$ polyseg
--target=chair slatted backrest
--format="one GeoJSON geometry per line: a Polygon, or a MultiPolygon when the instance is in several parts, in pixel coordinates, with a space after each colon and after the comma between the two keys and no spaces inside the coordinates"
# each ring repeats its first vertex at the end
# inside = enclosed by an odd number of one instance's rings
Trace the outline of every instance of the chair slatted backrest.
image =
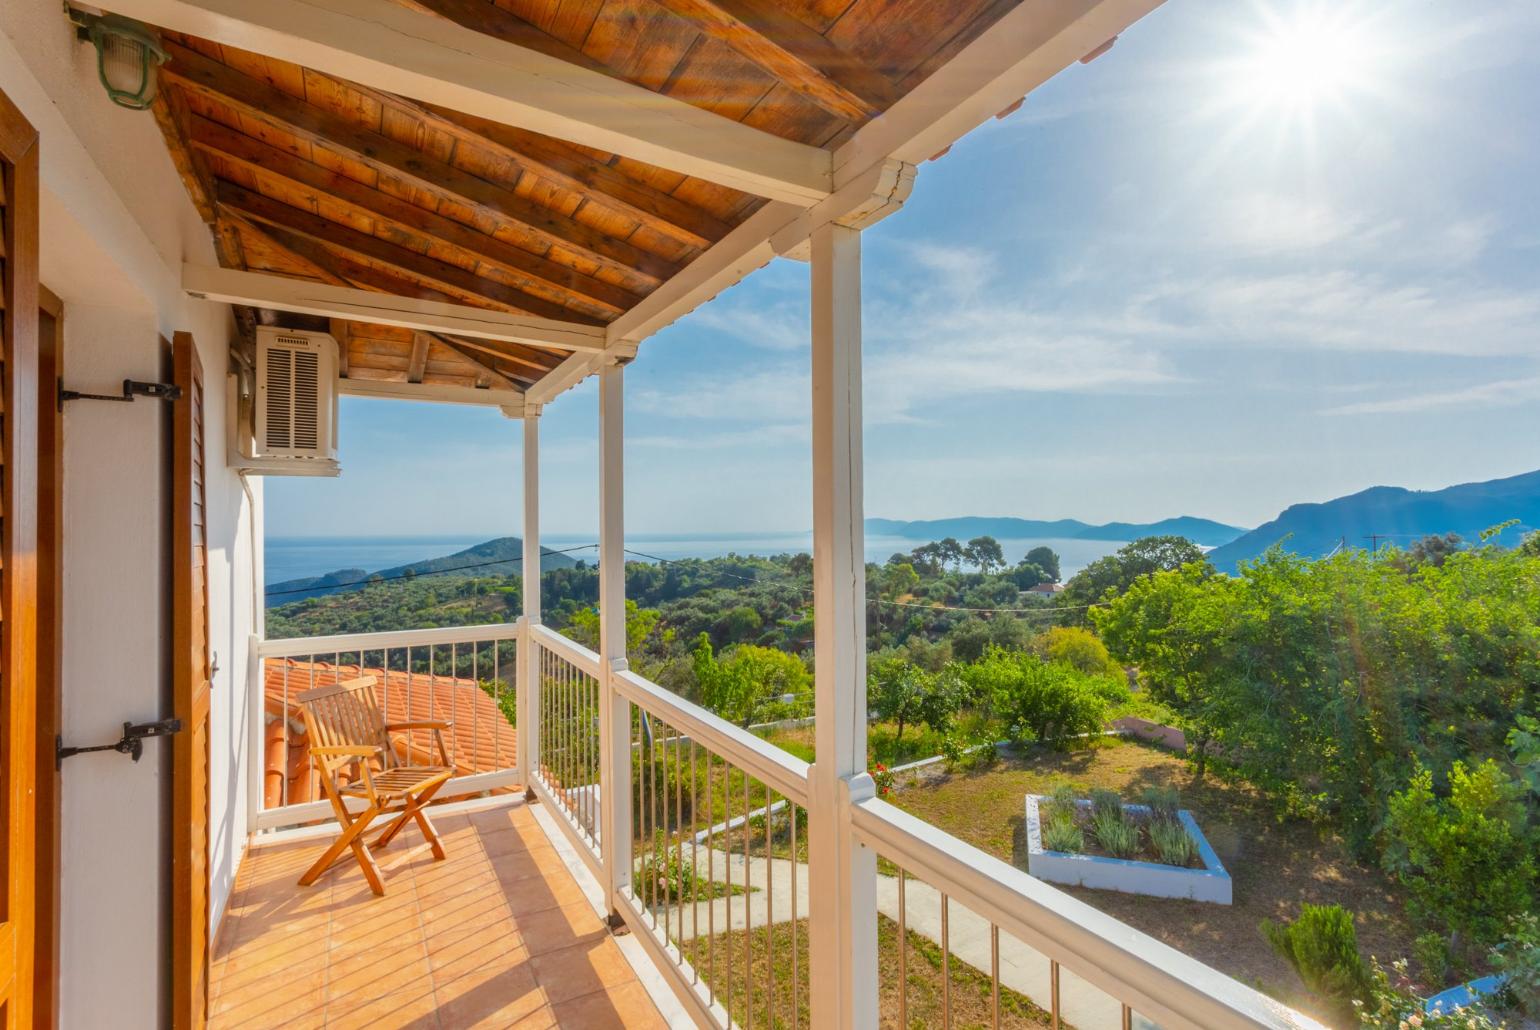
{"type": "MultiPolygon", "coordinates": [[[[389,768],[400,764],[399,756],[395,753],[385,729],[385,721],[377,699],[375,676],[364,676],[333,685],[302,692],[296,697],[303,711],[312,745],[326,747],[353,746],[380,747],[383,767],[389,768]]],[[[340,763],[334,760],[323,764],[330,767],[340,763]]]]}

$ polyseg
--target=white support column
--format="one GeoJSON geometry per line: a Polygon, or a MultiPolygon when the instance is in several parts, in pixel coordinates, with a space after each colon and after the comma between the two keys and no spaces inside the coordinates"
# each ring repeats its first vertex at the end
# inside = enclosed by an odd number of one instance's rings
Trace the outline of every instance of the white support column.
{"type": "Polygon", "coordinates": [[[861,379],[860,231],[828,223],[811,235],[812,385],[816,759],[810,778],[809,844],[811,1017],[814,1027],[848,1030],[877,1025],[876,855],[855,841],[850,822],[850,804],[873,796],[873,783],[866,771],[866,652],[861,379]]]}
{"type": "Polygon", "coordinates": [[[632,867],[630,705],[613,690],[613,675],[626,670],[623,443],[623,366],[611,356],[600,370],[600,407],[599,446],[600,465],[599,648],[600,661],[601,845],[606,892],[615,924],[618,892],[629,886],[632,867]]]}
{"type": "Polygon", "coordinates": [[[541,623],[541,552],[539,518],[539,420],[541,405],[526,404],[522,418],[523,529],[521,573],[522,615],[517,654],[517,765],[520,781],[526,785],[528,796],[533,797],[527,787],[537,768],[540,673],[538,662],[533,660],[533,637],[531,626],[541,623]]]}

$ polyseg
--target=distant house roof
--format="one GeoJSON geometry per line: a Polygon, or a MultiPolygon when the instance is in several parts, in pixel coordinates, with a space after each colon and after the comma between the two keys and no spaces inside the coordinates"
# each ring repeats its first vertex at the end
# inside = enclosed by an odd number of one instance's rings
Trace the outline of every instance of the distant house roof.
{"type": "MultiPolygon", "coordinates": [[[[319,800],[322,796],[309,761],[303,718],[297,699],[299,693],[366,675],[375,676],[386,722],[442,720],[453,724],[445,739],[457,776],[510,768],[516,764],[516,732],[493,699],[474,679],[348,665],[267,658],[264,671],[265,708],[268,718],[264,792],[269,807],[319,800]],[[286,713],[290,732],[286,771],[282,730],[286,713]],[[287,797],[280,787],[288,780],[287,797]]],[[[411,759],[427,762],[437,760],[430,731],[410,732],[411,759]]]]}
{"type": "Polygon", "coordinates": [[[1053,595],[1064,591],[1064,586],[1059,583],[1040,583],[1030,588],[1025,592],[1029,593],[1043,595],[1053,595]]]}

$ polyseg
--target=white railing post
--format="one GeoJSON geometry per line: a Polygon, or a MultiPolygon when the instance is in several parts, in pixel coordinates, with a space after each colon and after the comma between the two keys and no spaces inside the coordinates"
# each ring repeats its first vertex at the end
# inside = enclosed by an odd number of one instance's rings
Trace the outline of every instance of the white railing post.
{"type": "Polygon", "coordinates": [[[851,806],[872,796],[872,781],[866,770],[865,595],[861,386],[860,231],[830,223],[814,231],[811,238],[812,384],[816,760],[810,772],[809,881],[811,1021],[815,1027],[846,1030],[877,1025],[876,855],[854,838],[851,806]]]}
{"type": "Polygon", "coordinates": [[[516,656],[517,766],[520,780],[526,787],[526,797],[532,798],[531,778],[538,769],[538,732],[540,679],[539,666],[532,653],[534,638],[529,628],[541,621],[541,555],[539,513],[539,420],[541,405],[525,404],[522,422],[523,529],[521,575],[522,614],[516,656]]]}
{"type": "Polygon", "coordinates": [[[612,924],[618,923],[619,893],[631,883],[631,796],[630,703],[615,690],[616,675],[626,670],[623,444],[623,365],[613,360],[601,367],[599,447],[600,465],[599,649],[600,665],[599,722],[600,742],[600,843],[612,924]]]}

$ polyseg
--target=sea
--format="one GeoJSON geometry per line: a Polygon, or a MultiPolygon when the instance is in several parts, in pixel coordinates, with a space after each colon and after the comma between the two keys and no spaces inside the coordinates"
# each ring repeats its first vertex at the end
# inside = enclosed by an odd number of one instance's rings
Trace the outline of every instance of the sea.
{"type": "MultiPolygon", "coordinates": [[[[318,576],[341,569],[375,571],[453,554],[491,538],[485,534],[466,535],[378,537],[267,537],[265,552],[267,586],[287,581],[318,576]]],[[[639,560],[666,560],[719,557],[729,554],[768,555],[811,551],[811,532],[777,534],[627,535],[628,558],[639,560]]],[[[1000,539],[1007,561],[1013,564],[1036,546],[1050,546],[1061,558],[1061,578],[1066,579],[1085,565],[1122,547],[1125,541],[1042,538],[1044,539],[1000,539]]],[[[542,537],[544,547],[569,553],[575,559],[593,561],[598,555],[595,535],[555,534],[542,537]]],[[[888,536],[867,536],[865,557],[872,562],[883,562],[894,553],[911,551],[925,540],[888,536]]]]}

